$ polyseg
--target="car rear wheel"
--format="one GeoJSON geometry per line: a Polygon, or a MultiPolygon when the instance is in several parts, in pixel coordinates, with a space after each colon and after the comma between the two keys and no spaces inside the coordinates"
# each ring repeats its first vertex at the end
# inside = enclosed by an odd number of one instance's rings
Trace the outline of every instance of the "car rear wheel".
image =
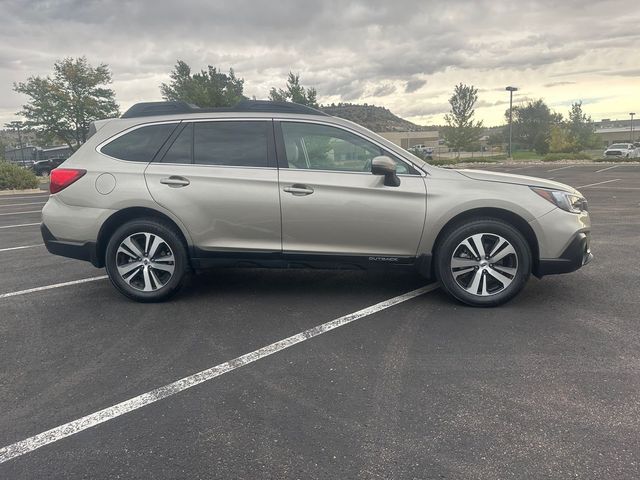
{"type": "Polygon", "coordinates": [[[164,222],[154,219],[141,219],[128,222],[116,230],[107,244],[105,259],[106,270],[113,285],[124,295],[139,302],[154,302],[166,300],[176,293],[182,285],[187,269],[187,255],[185,245],[172,227],[164,222]]]}
{"type": "Polygon", "coordinates": [[[436,253],[436,273],[445,291],[455,298],[469,305],[476,306],[495,306],[505,303],[520,292],[528,280],[531,270],[531,252],[527,241],[519,231],[504,221],[496,219],[478,219],[457,226],[445,233],[436,253]]]}

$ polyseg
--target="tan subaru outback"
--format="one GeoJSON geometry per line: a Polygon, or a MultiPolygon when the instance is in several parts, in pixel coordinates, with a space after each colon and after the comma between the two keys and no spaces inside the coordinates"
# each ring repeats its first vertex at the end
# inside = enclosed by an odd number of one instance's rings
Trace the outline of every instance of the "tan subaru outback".
{"type": "Polygon", "coordinates": [[[435,168],[365,128],[301,105],[247,100],[233,108],[204,110],[179,102],[137,103],[120,118],[94,122],[90,139],[51,176],[51,195],[43,211],[42,235],[50,253],[89,261],[97,267],[105,267],[112,283],[123,294],[137,301],[160,301],[177,292],[187,273],[213,267],[273,267],[414,269],[425,276],[438,279],[449,295],[472,306],[496,306],[512,298],[523,288],[531,273],[537,276],[575,271],[592,259],[589,246],[590,222],[585,198],[572,187],[543,179],[478,171],[435,168]]]}

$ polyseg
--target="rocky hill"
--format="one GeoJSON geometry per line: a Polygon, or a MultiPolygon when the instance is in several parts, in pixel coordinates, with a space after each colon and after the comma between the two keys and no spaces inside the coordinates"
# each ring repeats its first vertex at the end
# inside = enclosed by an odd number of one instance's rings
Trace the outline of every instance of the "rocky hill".
{"type": "Polygon", "coordinates": [[[376,132],[393,131],[423,131],[428,129],[428,127],[414,124],[395,115],[391,111],[386,108],[372,105],[364,104],[363,105],[346,103],[340,103],[338,104],[324,105],[320,109],[330,115],[346,119],[354,122],[376,132]]]}

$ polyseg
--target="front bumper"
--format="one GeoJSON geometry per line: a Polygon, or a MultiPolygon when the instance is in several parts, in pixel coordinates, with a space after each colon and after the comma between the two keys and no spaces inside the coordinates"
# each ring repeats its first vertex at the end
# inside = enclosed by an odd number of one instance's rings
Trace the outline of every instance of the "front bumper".
{"type": "Polygon", "coordinates": [[[98,258],[96,244],[93,242],[77,243],[58,240],[51,232],[43,222],[40,227],[43,240],[46,248],[50,253],[61,256],[76,259],[87,261],[91,262],[95,267],[104,267],[103,262],[98,258]]]}
{"type": "Polygon", "coordinates": [[[587,264],[594,258],[590,250],[590,236],[589,232],[581,232],[576,234],[559,258],[549,259],[540,259],[534,273],[538,277],[542,277],[546,275],[566,273],[575,271],[587,264]]]}

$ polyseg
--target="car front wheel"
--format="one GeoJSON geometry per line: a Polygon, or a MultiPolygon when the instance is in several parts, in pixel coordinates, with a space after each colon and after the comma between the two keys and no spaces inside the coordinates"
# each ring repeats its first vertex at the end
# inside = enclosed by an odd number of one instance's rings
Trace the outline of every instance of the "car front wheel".
{"type": "Polygon", "coordinates": [[[478,219],[461,224],[445,233],[436,253],[436,273],[445,291],[455,298],[469,305],[476,306],[495,306],[505,303],[520,292],[528,280],[531,270],[531,252],[527,241],[519,231],[504,221],[496,219],[478,219]]]}
{"type": "Polygon", "coordinates": [[[185,246],[180,237],[172,227],[164,222],[154,219],[141,219],[128,222],[117,229],[111,237],[106,247],[105,262],[106,270],[113,285],[124,295],[139,302],[154,302],[166,300],[178,291],[182,284],[187,270],[187,255],[185,246]]]}

